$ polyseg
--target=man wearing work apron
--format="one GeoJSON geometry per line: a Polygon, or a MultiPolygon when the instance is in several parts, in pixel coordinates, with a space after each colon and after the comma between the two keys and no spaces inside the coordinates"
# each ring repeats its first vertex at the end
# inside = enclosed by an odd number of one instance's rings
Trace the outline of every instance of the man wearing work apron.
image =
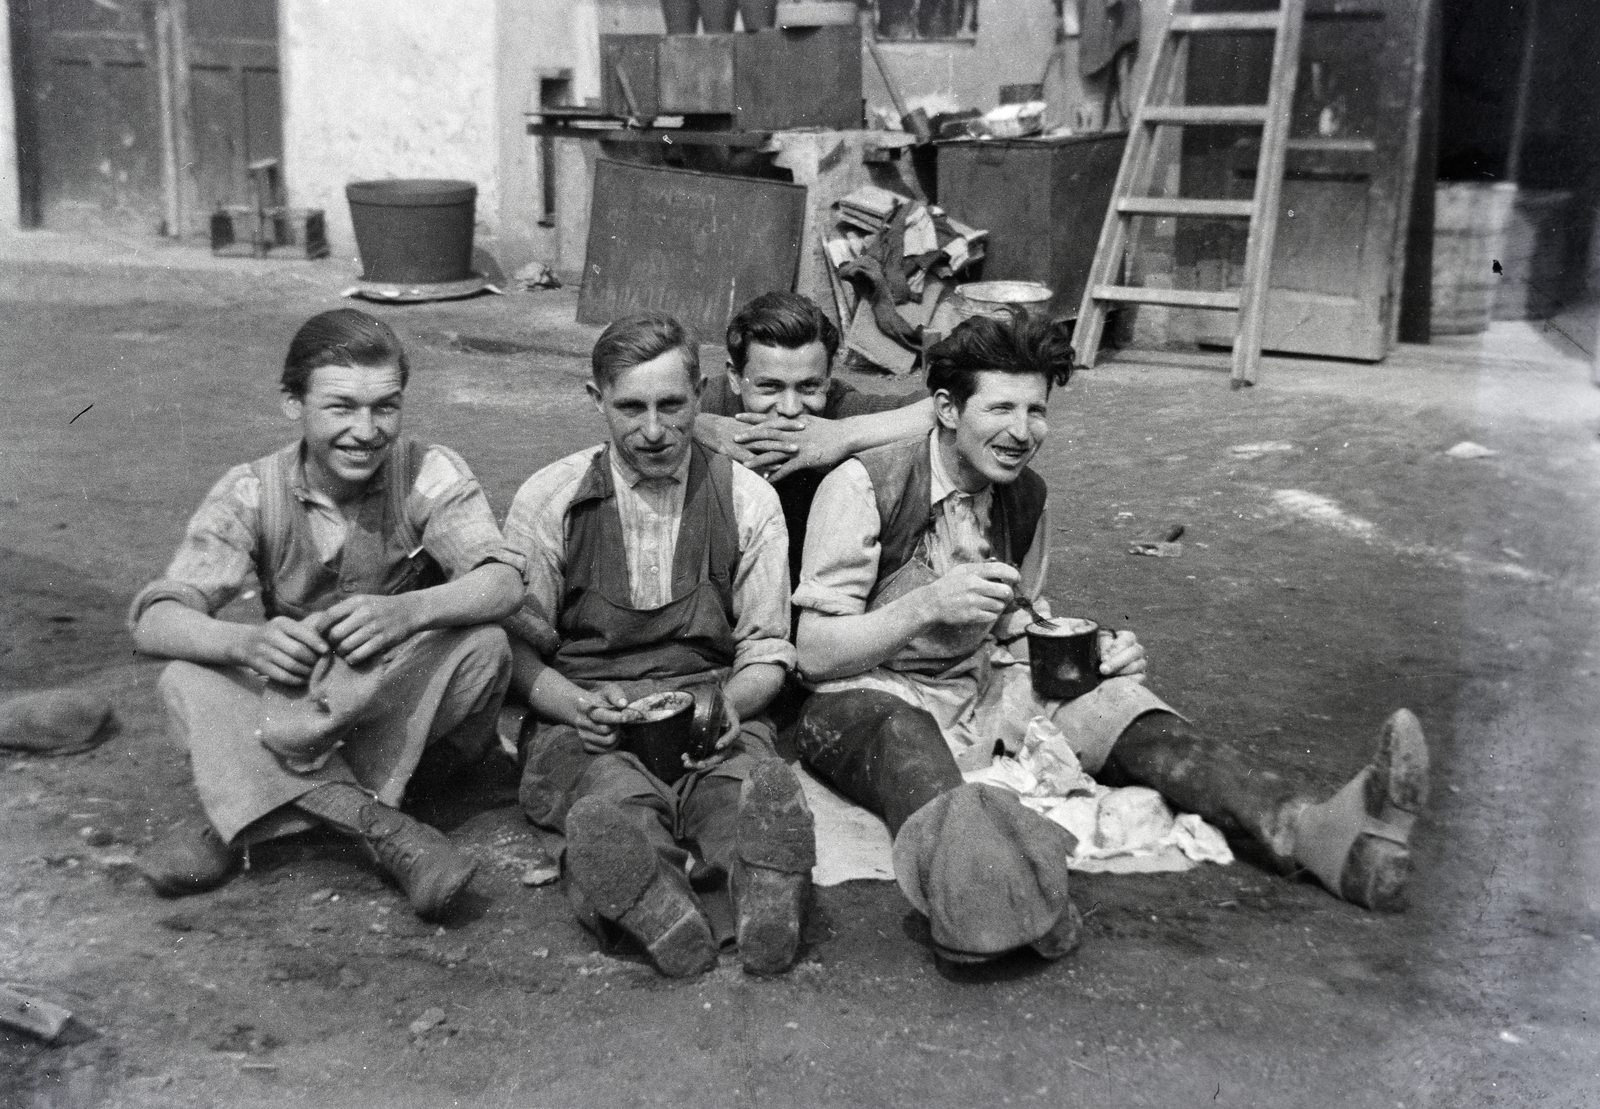
{"type": "Polygon", "coordinates": [[[507,624],[513,644],[513,691],[530,705],[520,800],[531,821],[566,835],[565,887],[581,920],[602,934],[614,926],[640,944],[663,975],[686,976],[714,966],[721,942],[735,938],[747,972],[781,973],[796,959],[814,852],[812,819],[794,773],[775,754],[765,710],[795,661],[789,631],[787,537],[777,496],[763,478],[692,442],[701,389],[697,343],[670,317],[644,316],[616,321],[602,333],[593,351],[589,392],[610,433],[609,442],[570,455],[533,475],[518,492],[506,521],[507,542],[526,558],[524,605],[507,624]],[[654,770],[618,743],[626,705],[667,689],[693,691],[701,704],[721,700],[725,710],[710,757],[654,770]],[[732,893],[732,921],[716,893],[732,893]]]}
{"type": "Polygon", "coordinates": [[[1427,751],[1417,718],[1403,708],[1388,718],[1372,763],[1328,801],[1314,802],[1286,781],[1252,767],[1229,745],[1202,734],[1145,687],[1146,653],[1132,632],[1100,632],[1101,685],[1068,702],[1041,699],[1031,688],[1023,630],[1041,606],[1049,535],[1045,483],[1028,465],[1047,435],[1046,411],[1052,385],[1065,383],[1072,364],[1066,338],[1041,321],[969,319],[929,352],[928,384],[938,425],[929,438],[883,446],[842,464],[825,478],[814,500],[795,605],[800,611],[797,642],[800,669],[814,690],[801,715],[795,740],[807,765],[852,799],[883,816],[894,836],[895,877],[911,902],[928,916],[937,950],[952,960],[977,960],[1029,945],[1048,957],[1064,955],[1077,943],[1078,917],[1067,896],[1066,858],[1072,835],[993,785],[964,782],[962,771],[988,766],[998,743],[1015,752],[1033,715],[1051,717],[1087,771],[1114,785],[1141,784],[1232,834],[1255,839],[1286,870],[1306,868],[1334,893],[1371,909],[1398,909],[1410,870],[1409,829],[1427,793],[1427,751]]]}

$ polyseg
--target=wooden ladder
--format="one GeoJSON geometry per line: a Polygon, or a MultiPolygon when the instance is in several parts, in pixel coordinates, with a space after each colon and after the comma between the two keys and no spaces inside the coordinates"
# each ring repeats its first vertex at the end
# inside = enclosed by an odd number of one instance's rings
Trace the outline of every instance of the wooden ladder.
{"type": "Polygon", "coordinates": [[[1188,0],[1178,0],[1140,94],[1120,168],[1085,289],[1073,340],[1076,361],[1082,366],[1094,366],[1109,303],[1139,303],[1240,312],[1232,354],[1232,387],[1254,384],[1258,367],[1294,89],[1298,69],[1305,0],[1280,0],[1277,11],[1193,14],[1188,0]],[[1131,219],[1142,216],[1243,219],[1250,221],[1242,285],[1240,292],[1147,287],[1119,284],[1131,219]],[[1252,200],[1150,197],[1156,127],[1188,125],[1245,125],[1263,128],[1252,200]],[[1276,37],[1266,104],[1186,106],[1174,102],[1190,35],[1239,33],[1273,33],[1276,37]]]}

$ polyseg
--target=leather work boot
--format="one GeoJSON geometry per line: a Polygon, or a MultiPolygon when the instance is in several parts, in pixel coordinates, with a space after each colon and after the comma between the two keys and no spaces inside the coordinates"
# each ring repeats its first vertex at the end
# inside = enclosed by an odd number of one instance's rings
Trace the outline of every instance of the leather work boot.
{"type": "Polygon", "coordinates": [[[465,890],[474,874],[476,864],[453,844],[442,832],[375,800],[363,806],[359,813],[359,834],[381,867],[400,885],[417,915],[428,921],[445,915],[456,898],[465,890]]]}
{"type": "Polygon", "coordinates": [[[812,896],[811,873],[816,858],[813,820],[797,777],[782,759],[770,759],[760,762],[742,786],[738,826],[738,858],[731,874],[737,915],[737,943],[745,972],[763,976],[780,974],[792,966],[798,953],[804,917],[812,896]]]}
{"type": "Polygon", "coordinates": [[[1408,839],[1417,815],[1426,804],[1428,793],[1428,751],[1420,723],[1409,710],[1399,709],[1388,718],[1380,732],[1378,749],[1370,763],[1326,803],[1306,805],[1296,820],[1294,859],[1340,897],[1374,911],[1396,912],[1405,908],[1405,887],[1412,871],[1408,839]]]}
{"type": "Polygon", "coordinates": [[[207,822],[197,828],[188,824],[172,829],[161,841],[139,856],[138,868],[156,893],[164,897],[175,897],[202,892],[221,886],[237,872],[242,862],[242,852],[224,842],[211,824],[207,822]]]}
{"type": "Polygon", "coordinates": [[[717,950],[709,924],[685,881],[675,881],[661,867],[660,861],[642,832],[630,822],[616,804],[590,796],[574,803],[566,819],[566,861],[571,879],[599,915],[616,924],[644,948],[660,973],[669,977],[685,977],[708,970],[717,964],[717,950]]]}

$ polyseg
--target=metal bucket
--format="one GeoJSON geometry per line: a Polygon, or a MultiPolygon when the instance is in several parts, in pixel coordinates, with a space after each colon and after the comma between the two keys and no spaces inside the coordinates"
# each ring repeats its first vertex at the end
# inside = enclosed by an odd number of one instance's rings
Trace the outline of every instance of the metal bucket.
{"type": "Polygon", "coordinates": [[[394,179],[350,183],[345,187],[365,281],[415,285],[457,282],[471,278],[476,185],[467,181],[424,179],[394,179]]]}
{"type": "Polygon", "coordinates": [[[1011,308],[1026,314],[1045,313],[1054,294],[1050,288],[1037,282],[1004,280],[969,283],[957,286],[952,302],[957,313],[962,320],[980,315],[1003,319],[1009,318],[1011,308]]]}

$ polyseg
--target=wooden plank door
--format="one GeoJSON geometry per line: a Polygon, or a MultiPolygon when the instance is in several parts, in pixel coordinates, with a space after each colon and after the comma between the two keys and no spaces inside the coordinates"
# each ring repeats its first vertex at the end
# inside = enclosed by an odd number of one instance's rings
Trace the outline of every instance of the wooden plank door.
{"type": "MultiPolygon", "coordinates": [[[[23,178],[24,224],[57,228],[102,227],[155,231],[163,225],[161,113],[153,5],[125,0],[10,0],[15,56],[24,95],[18,102],[19,168],[23,178]]],[[[205,234],[207,213],[219,204],[249,201],[246,167],[251,160],[282,155],[275,0],[186,0],[194,164],[184,200],[190,231],[205,234]]]]}
{"type": "MultiPolygon", "coordinates": [[[[1421,16],[1428,0],[1310,0],[1304,33],[1263,339],[1263,349],[1371,361],[1382,359],[1395,339],[1411,186],[1415,165],[1420,90],[1418,65],[1425,29],[1421,16]]],[[[1192,43],[1187,72],[1187,97],[1190,104],[1264,101],[1270,65],[1270,36],[1208,36],[1192,43]]],[[[1248,199],[1253,191],[1258,142],[1235,127],[1193,127],[1184,136],[1181,173],[1183,195],[1248,199]]],[[[1186,221],[1177,228],[1178,284],[1188,288],[1231,289],[1241,284],[1245,231],[1236,223],[1186,221]]],[[[1202,343],[1232,345],[1235,313],[1197,312],[1197,335],[1202,343]]],[[[1195,11],[1272,8],[1271,1],[1196,0],[1195,11]]]]}
{"type": "Polygon", "coordinates": [[[139,4],[99,4],[89,0],[11,0],[13,29],[22,33],[14,55],[24,95],[17,105],[19,120],[19,167],[24,178],[24,222],[59,227],[109,223],[154,228],[161,214],[161,145],[155,62],[148,8],[139,4]]]}
{"type": "MultiPolygon", "coordinates": [[[[201,216],[222,204],[253,204],[246,168],[250,162],[282,156],[282,138],[276,0],[187,0],[197,187],[201,216]]],[[[204,219],[196,221],[203,230],[204,219]]]]}

